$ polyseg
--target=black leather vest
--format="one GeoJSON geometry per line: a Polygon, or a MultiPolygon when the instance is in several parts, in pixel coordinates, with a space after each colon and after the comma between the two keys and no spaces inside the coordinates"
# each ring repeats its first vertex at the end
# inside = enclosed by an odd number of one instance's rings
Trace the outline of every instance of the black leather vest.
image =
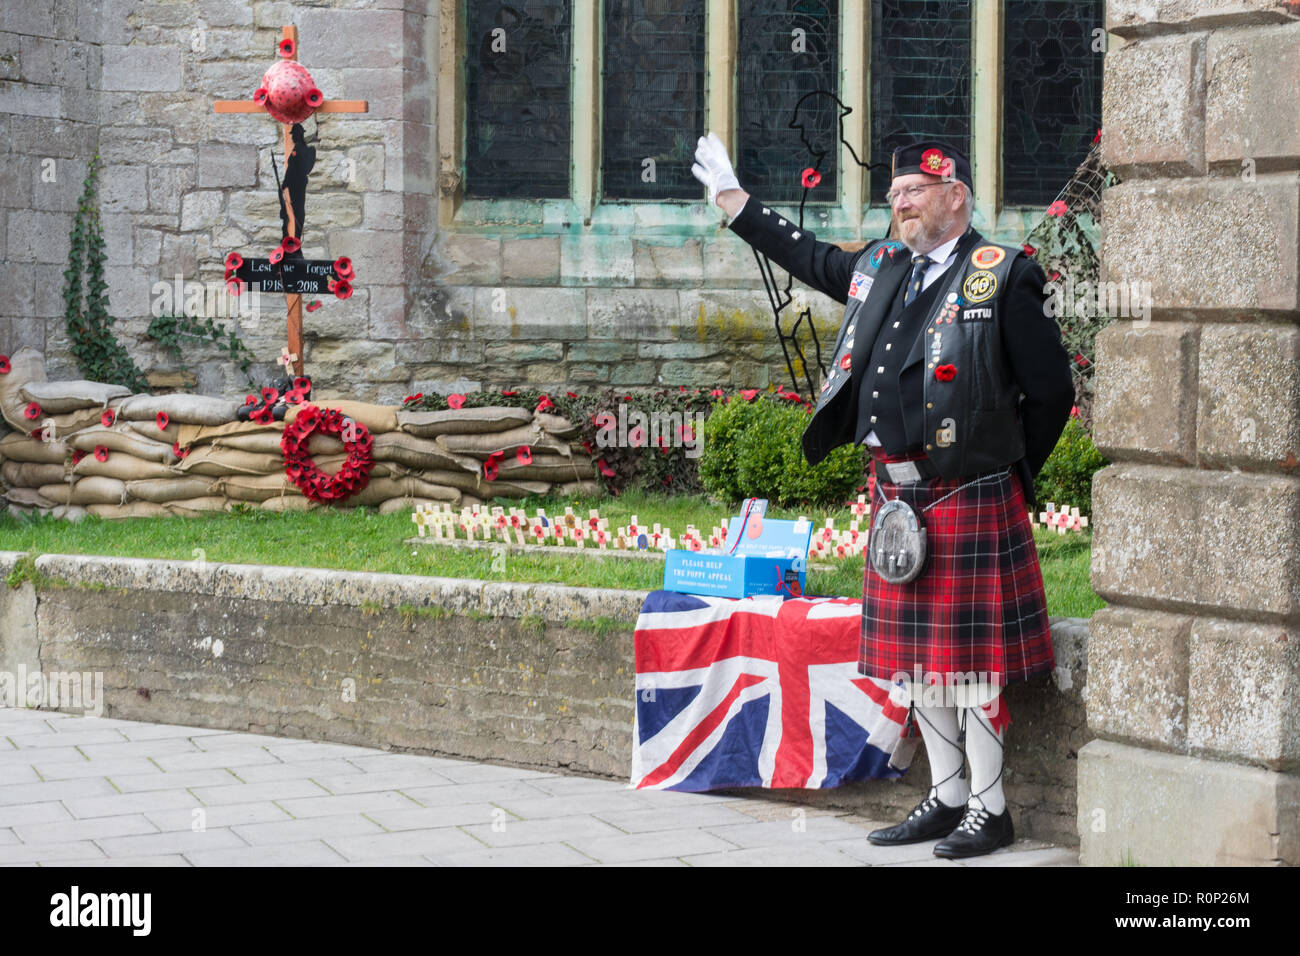
{"type": "MultiPolygon", "coordinates": [[[[1001,304],[1012,262],[1022,251],[1019,247],[990,244],[972,229],[957,243],[955,262],[925,291],[935,293],[924,323],[895,373],[901,376],[920,363],[923,408],[903,408],[907,442],[926,451],[943,477],[954,478],[993,470],[1015,463],[1025,455],[1025,439],[1018,408],[1021,391],[1012,378],[1001,340],[1001,304]]],[[[814,466],[839,445],[852,443],[859,432],[859,414],[872,415],[869,397],[859,395],[858,385],[899,287],[911,274],[911,254],[901,242],[877,239],[859,253],[828,377],[822,384],[814,414],[802,437],[805,457],[814,466]]]]}

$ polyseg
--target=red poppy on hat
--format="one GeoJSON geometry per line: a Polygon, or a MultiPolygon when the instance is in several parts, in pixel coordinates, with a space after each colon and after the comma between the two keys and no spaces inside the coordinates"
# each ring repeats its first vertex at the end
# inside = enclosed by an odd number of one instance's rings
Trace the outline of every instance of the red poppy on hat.
{"type": "Polygon", "coordinates": [[[111,409],[105,409],[101,415],[101,423],[105,428],[110,427],[114,424],[115,418],[115,412],[111,409]]]}
{"type": "Polygon", "coordinates": [[[301,242],[297,237],[291,236],[286,236],[281,243],[281,247],[285,254],[291,254],[298,251],[301,247],[301,242]]]}
{"type": "Polygon", "coordinates": [[[168,426],[170,420],[168,414],[165,412],[160,411],[156,416],[156,424],[160,430],[165,430],[168,426]]]}
{"type": "Polygon", "coordinates": [[[105,445],[97,445],[94,450],[94,457],[101,462],[105,462],[108,456],[109,450],[105,445]]]}
{"type": "Polygon", "coordinates": [[[8,374],[11,370],[10,358],[6,355],[0,355],[0,374],[8,374]]]}
{"type": "Polygon", "coordinates": [[[452,394],[447,396],[447,404],[450,409],[459,409],[463,407],[466,399],[466,396],[462,394],[452,394]]]}
{"type": "Polygon", "coordinates": [[[533,460],[530,447],[525,445],[517,449],[516,456],[520,464],[525,465],[531,464],[533,460]]]}
{"type": "Polygon", "coordinates": [[[265,105],[269,96],[269,91],[264,87],[260,87],[253,93],[253,100],[256,105],[265,105]]]}
{"type": "Polygon", "coordinates": [[[922,153],[920,165],[924,171],[935,175],[946,176],[951,176],[954,168],[953,160],[949,157],[945,157],[941,150],[937,148],[931,148],[922,153]]]}
{"type": "Polygon", "coordinates": [[[41,411],[41,407],[37,402],[33,401],[28,404],[24,410],[24,414],[27,419],[32,420],[39,418],[41,411]]]}
{"type": "Polygon", "coordinates": [[[1046,215],[1056,217],[1063,216],[1068,210],[1067,204],[1062,200],[1057,200],[1050,204],[1046,211],[1046,215]]]}
{"type": "Polygon", "coordinates": [[[952,364],[946,364],[935,367],[935,376],[937,380],[945,382],[953,380],[957,374],[956,366],[952,364]]]}
{"type": "Polygon", "coordinates": [[[813,168],[807,168],[802,171],[801,181],[804,188],[814,188],[821,182],[821,176],[819,172],[813,168]]]}

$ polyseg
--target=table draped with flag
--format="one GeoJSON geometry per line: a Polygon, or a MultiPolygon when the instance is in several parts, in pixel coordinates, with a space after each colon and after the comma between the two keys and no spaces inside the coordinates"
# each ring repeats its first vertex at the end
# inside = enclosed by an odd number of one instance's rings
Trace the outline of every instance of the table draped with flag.
{"type": "Polygon", "coordinates": [[[736,599],[654,591],[646,599],[635,630],[636,698],[631,782],[637,787],[694,791],[751,786],[774,788],[829,788],[854,780],[899,777],[910,764],[919,736],[902,736],[908,709],[891,702],[888,682],[857,673],[861,602],[842,598],[785,598],[776,595],[736,599]]]}

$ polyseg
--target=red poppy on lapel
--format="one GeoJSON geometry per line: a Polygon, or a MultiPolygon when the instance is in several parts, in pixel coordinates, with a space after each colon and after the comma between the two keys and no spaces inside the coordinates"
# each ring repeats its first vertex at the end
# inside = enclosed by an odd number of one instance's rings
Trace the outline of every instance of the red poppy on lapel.
{"type": "Polygon", "coordinates": [[[950,364],[946,364],[935,367],[935,376],[937,380],[945,382],[953,380],[955,378],[957,370],[955,365],[950,364]]]}

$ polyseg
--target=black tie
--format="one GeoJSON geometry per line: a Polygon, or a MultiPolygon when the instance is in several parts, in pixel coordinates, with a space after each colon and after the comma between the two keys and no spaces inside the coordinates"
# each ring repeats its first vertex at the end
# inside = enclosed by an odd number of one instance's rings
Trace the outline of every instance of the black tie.
{"type": "Polygon", "coordinates": [[[932,261],[925,255],[916,255],[912,257],[913,268],[909,285],[905,294],[904,307],[908,306],[922,290],[925,274],[932,261]]]}

